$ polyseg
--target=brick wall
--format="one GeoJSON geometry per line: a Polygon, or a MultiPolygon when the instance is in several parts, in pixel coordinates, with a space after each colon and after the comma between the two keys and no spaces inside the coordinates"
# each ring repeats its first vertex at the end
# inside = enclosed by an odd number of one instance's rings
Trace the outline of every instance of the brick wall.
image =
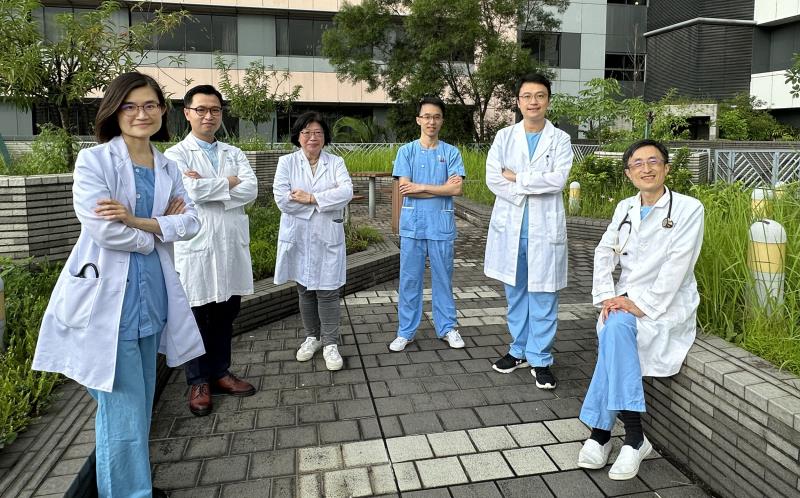
{"type": "Polygon", "coordinates": [[[245,154],[258,180],[258,200],[272,199],[272,185],[276,170],[279,157],[290,152],[288,151],[245,151],[245,154]]]}
{"type": "Polygon", "coordinates": [[[72,203],[72,174],[62,174],[61,175],[17,176],[0,176],[0,255],[17,259],[26,258],[30,256],[55,260],[65,260],[80,233],[80,225],[74,214],[72,203]]]}
{"type": "Polygon", "coordinates": [[[676,460],[684,465],[721,496],[752,497],[800,497],[800,462],[800,378],[779,370],[767,362],[717,337],[704,335],[698,337],[679,374],[668,378],[646,378],[647,413],[643,418],[649,438],[676,460]]]}

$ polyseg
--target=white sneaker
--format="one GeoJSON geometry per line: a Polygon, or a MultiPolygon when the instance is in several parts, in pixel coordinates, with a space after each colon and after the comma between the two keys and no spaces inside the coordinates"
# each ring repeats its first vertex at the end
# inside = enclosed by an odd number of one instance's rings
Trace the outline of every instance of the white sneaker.
{"type": "Polygon", "coordinates": [[[414,340],[409,340],[402,337],[398,336],[390,343],[389,348],[391,351],[398,352],[403,351],[407,345],[414,340]]]}
{"type": "Polygon", "coordinates": [[[325,361],[327,369],[332,371],[336,370],[340,370],[343,366],[343,359],[338,351],[338,347],[334,344],[323,347],[323,357],[325,361]]]}
{"type": "Polygon", "coordinates": [[[584,444],[579,453],[577,465],[582,468],[591,469],[599,469],[604,467],[607,463],[613,447],[610,439],[605,445],[601,445],[593,439],[588,439],[584,444]]]}
{"type": "Polygon", "coordinates": [[[641,463],[644,459],[652,450],[652,445],[645,436],[644,441],[638,450],[629,445],[622,446],[620,452],[608,473],[609,478],[613,480],[627,480],[636,476],[638,472],[641,463]]]}
{"type": "Polygon", "coordinates": [[[457,329],[451,329],[442,339],[449,343],[450,348],[464,348],[465,344],[457,329]]]}
{"type": "Polygon", "coordinates": [[[318,340],[313,337],[307,337],[298,350],[296,354],[296,359],[301,362],[310,360],[316,352],[322,348],[322,344],[321,340],[318,340]]]}

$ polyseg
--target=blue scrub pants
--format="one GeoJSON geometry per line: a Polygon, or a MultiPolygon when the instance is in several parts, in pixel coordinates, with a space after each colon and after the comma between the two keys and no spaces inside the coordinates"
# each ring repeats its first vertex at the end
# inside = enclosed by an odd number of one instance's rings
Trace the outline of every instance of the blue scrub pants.
{"type": "Polygon", "coordinates": [[[98,404],[96,415],[96,468],[98,493],[100,498],[151,498],[152,488],[149,454],[149,435],[156,377],[156,357],[161,334],[157,333],[137,340],[119,340],[118,344],[113,391],[109,392],[87,389],[98,404]]]}
{"type": "Polygon", "coordinates": [[[558,292],[528,292],[528,285],[527,238],[520,238],[516,274],[516,282],[514,286],[504,285],[508,304],[507,321],[508,327],[512,337],[509,353],[516,358],[520,359],[525,358],[531,366],[540,367],[553,365],[553,358],[551,351],[555,338],[557,326],[558,300],[558,292]]]}
{"type": "Polygon", "coordinates": [[[634,315],[623,311],[611,312],[599,334],[598,357],[595,370],[580,413],[580,420],[591,427],[611,431],[618,411],[624,410],[639,412],[645,412],[645,401],[638,352],[636,319],[634,315]]]}
{"type": "Polygon", "coordinates": [[[409,340],[413,339],[421,321],[423,306],[422,297],[426,256],[429,257],[431,270],[433,319],[437,336],[441,338],[457,326],[455,303],[452,290],[452,283],[454,244],[453,240],[435,240],[401,237],[400,258],[400,277],[398,306],[399,336],[409,340]]]}

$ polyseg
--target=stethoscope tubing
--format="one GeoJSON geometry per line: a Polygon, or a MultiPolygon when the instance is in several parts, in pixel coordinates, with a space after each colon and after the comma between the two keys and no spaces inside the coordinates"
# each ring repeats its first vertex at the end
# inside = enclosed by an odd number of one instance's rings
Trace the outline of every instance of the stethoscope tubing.
{"type": "MultiPolygon", "coordinates": [[[[629,214],[630,208],[618,226],[616,238],[616,241],[613,247],[614,251],[617,255],[622,255],[631,235],[632,225],[629,214]],[[625,224],[629,225],[629,233],[624,242],[620,247],[619,240],[619,235],[622,229],[625,224]]],[[[671,218],[671,213],[673,201],[673,194],[671,190],[667,189],[669,194],[668,212],[666,216],[662,221],[662,227],[666,229],[670,229],[674,227],[674,222],[671,218]]]]}

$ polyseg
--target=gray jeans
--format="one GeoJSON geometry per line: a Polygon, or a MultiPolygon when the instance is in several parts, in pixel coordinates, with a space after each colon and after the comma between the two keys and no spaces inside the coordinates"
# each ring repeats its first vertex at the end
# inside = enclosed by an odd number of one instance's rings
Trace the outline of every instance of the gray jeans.
{"type": "Polygon", "coordinates": [[[297,290],[299,298],[299,308],[306,336],[322,340],[323,347],[337,344],[339,333],[340,312],[339,299],[339,290],[309,290],[297,283],[297,290]]]}

